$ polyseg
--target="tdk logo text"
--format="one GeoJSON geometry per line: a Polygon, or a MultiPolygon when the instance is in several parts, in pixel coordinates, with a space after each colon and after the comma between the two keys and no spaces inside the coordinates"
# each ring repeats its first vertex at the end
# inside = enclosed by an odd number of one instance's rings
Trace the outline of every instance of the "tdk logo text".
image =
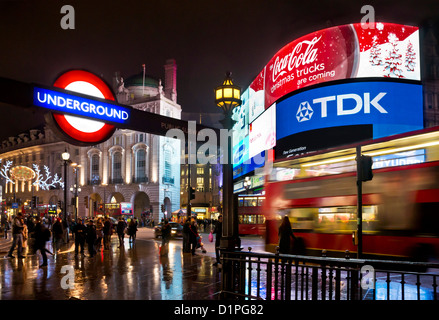
{"type": "MultiPolygon", "coordinates": [[[[329,96],[313,99],[314,108],[320,104],[321,112],[321,118],[326,118],[328,115],[328,107],[333,107],[334,103],[331,102],[335,100],[336,108],[336,115],[338,116],[358,114],[363,109],[365,114],[371,113],[371,106],[381,113],[388,113],[386,109],[378,102],[386,95],[386,92],[381,92],[371,99],[370,92],[364,92],[363,96],[356,94],[345,94],[334,96],[329,96]]],[[[300,103],[296,116],[298,122],[303,122],[311,119],[314,111],[307,101],[300,103]]]]}

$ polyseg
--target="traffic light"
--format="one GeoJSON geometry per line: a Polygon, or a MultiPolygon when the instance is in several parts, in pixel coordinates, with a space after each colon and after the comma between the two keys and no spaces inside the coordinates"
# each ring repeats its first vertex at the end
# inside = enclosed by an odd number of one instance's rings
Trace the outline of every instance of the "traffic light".
{"type": "Polygon", "coordinates": [[[60,199],[57,204],[59,208],[62,208],[62,203],[60,199]]]}
{"type": "Polygon", "coordinates": [[[191,200],[195,199],[195,188],[191,187],[189,189],[189,200],[191,200]]]}
{"type": "Polygon", "coordinates": [[[37,205],[37,198],[36,196],[32,196],[31,207],[31,208],[35,208],[37,205]]]}
{"type": "Polygon", "coordinates": [[[161,204],[161,212],[165,213],[163,212],[165,212],[165,208],[164,204],[161,204]]]}
{"type": "Polygon", "coordinates": [[[367,181],[372,180],[373,176],[372,168],[373,162],[373,161],[371,156],[367,156],[361,155],[359,162],[357,159],[357,180],[360,181],[367,181]]]}

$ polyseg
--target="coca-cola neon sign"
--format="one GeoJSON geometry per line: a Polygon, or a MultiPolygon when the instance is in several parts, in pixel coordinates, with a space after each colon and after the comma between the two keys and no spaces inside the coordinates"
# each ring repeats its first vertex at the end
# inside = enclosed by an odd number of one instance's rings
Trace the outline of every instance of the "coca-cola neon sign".
{"type": "Polygon", "coordinates": [[[276,53],[265,67],[265,81],[264,86],[265,108],[269,107],[280,98],[296,90],[319,83],[336,80],[369,77],[390,77],[420,80],[419,43],[419,33],[417,27],[386,23],[375,23],[375,29],[363,29],[359,23],[324,29],[304,36],[289,43],[276,53]]]}

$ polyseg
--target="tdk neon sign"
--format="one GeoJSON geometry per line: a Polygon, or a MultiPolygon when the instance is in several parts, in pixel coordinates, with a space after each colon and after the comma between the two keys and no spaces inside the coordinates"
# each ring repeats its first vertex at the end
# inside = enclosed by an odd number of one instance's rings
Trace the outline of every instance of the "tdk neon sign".
{"type": "MultiPolygon", "coordinates": [[[[365,92],[363,97],[357,94],[346,94],[335,96],[331,96],[314,99],[311,101],[315,104],[320,104],[321,112],[321,117],[324,118],[328,116],[328,102],[332,101],[336,101],[336,116],[345,115],[351,115],[360,112],[364,108],[364,113],[371,113],[371,106],[382,113],[389,113],[378,103],[386,94],[386,92],[381,92],[375,96],[371,101],[369,92],[365,92]],[[349,98],[355,102],[355,107],[346,109],[346,103],[349,98]]],[[[307,101],[300,103],[296,116],[298,122],[310,120],[314,112],[313,109],[307,101]]]]}
{"type": "Polygon", "coordinates": [[[46,108],[63,113],[65,112],[78,115],[110,122],[125,123],[129,120],[130,114],[130,110],[124,107],[82,97],[72,95],[38,87],[34,87],[33,96],[33,105],[46,108]]]}
{"type": "Polygon", "coordinates": [[[374,82],[355,82],[322,87],[301,92],[277,103],[276,122],[276,134],[278,140],[296,133],[317,129],[355,125],[372,125],[374,138],[415,130],[423,129],[422,90],[422,85],[397,82],[378,81],[374,82]]]}

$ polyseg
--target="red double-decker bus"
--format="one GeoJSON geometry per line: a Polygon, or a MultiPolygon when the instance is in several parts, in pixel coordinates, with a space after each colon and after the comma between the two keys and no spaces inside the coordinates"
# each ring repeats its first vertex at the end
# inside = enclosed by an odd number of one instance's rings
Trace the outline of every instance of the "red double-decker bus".
{"type": "MultiPolygon", "coordinates": [[[[433,257],[439,257],[439,130],[424,130],[411,135],[400,135],[392,139],[382,139],[366,143],[361,146],[363,154],[373,156],[373,180],[362,183],[362,228],[363,256],[372,258],[387,257],[409,258],[415,260],[423,260],[433,257]]],[[[265,186],[265,201],[264,210],[267,220],[267,243],[270,250],[278,243],[278,228],[282,217],[287,215],[291,221],[294,233],[304,240],[308,254],[321,255],[322,250],[327,250],[328,255],[344,255],[348,249],[354,257],[357,250],[355,232],[357,228],[357,196],[355,146],[349,148],[339,149],[310,156],[301,156],[274,164],[274,171],[265,186]],[[283,171],[287,172],[288,180],[279,181],[283,171]]]]}
{"type": "Polygon", "coordinates": [[[239,195],[238,198],[238,210],[239,232],[240,235],[265,235],[265,217],[263,213],[262,207],[265,200],[265,196],[257,195],[239,195]]]}

